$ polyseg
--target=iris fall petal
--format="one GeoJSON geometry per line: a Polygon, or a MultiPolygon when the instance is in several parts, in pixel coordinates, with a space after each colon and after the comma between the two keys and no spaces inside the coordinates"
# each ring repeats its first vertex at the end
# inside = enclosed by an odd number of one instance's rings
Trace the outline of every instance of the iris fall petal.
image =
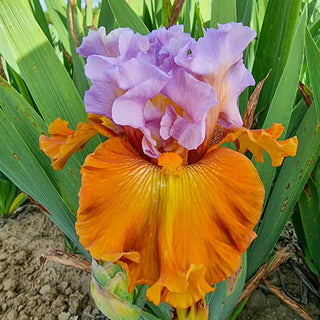
{"type": "Polygon", "coordinates": [[[128,141],[119,137],[110,139],[99,146],[93,154],[88,156],[82,169],[82,185],[79,196],[80,200],[76,229],[82,243],[95,259],[117,262],[127,271],[130,281],[129,286],[131,290],[140,283],[151,285],[146,296],[156,304],[165,301],[177,308],[186,308],[203,298],[204,294],[213,290],[211,286],[233,274],[241,263],[241,256],[255,237],[253,229],[260,216],[264,195],[264,188],[253,165],[245,156],[226,148],[211,149],[198,163],[188,166],[183,166],[176,153],[174,157],[160,158],[158,166],[146,161],[131,146],[128,141]]]}

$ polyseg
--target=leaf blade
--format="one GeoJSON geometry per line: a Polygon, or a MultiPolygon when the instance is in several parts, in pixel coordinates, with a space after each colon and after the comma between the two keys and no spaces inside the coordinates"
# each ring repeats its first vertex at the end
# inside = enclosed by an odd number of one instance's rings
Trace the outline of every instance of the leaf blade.
{"type": "Polygon", "coordinates": [[[245,283],[247,268],[247,257],[246,252],[242,257],[242,262],[240,274],[233,284],[233,288],[230,287],[230,281],[226,280],[217,284],[217,290],[207,295],[206,299],[209,306],[209,320],[217,320],[226,319],[232,311],[234,307],[238,301],[242,292],[245,283]]]}
{"type": "Polygon", "coordinates": [[[108,0],[112,11],[115,18],[119,27],[123,27],[123,28],[127,27],[131,28],[134,32],[137,32],[143,35],[150,33],[148,29],[142,21],[128,4],[123,0],[108,0]]]}
{"type": "Polygon", "coordinates": [[[49,14],[53,22],[53,24],[59,35],[60,40],[63,46],[67,53],[71,54],[71,50],[68,38],[67,23],[66,11],[65,4],[63,1],[59,0],[44,0],[49,14]]]}
{"type": "Polygon", "coordinates": [[[299,210],[300,214],[305,237],[310,254],[313,262],[316,267],[319,275],[320,273],[320,252],[319,248],[320,238],[320,213],[319,208],[320,200],[319,195],[320,197],[319,189],[318,191],[316,185],[312,179],[310,179],[304,192],[303,191],[299,200],[299,210]]]}
{"type": "Polygon", "coordinates": [[[84,105],[70,77],[57,57],[52,47],[34,19],[30,9],[24,3],[17,0],[4,0],[0,2],[0,27],[6,37],[21,71],[21,73],[35,101],[40,112],[47,124],[53,121],[58,117],[70,121],[72,127],[75,127],[77,123],[85,119],[84,105]]]}
{"type": "MultiPolygon", "coordinates": [[[[281,138],[285,138],[291,117],[291,115],[296,96],[303,60],[304,40],[305,35],[306,13],[305,9],[301,17],[289,54],[284,70],[268,110],[266,118],[263,125],[263,128],[267,128],[271,127],[273,123],[281,123],[285,128],[281,138]]],[[[270,191],[276,170],[268,159],[268,160],[263,163],[254,163],[257,169],[260,177],[264,184],[265,188],[265,196],[267,200],[270,191]]]]}
{"type": "Polygon", "coordinates": [[[237,21],[236,12],[236,0],[212,0],[211,5],[211,14],[210,27],[217,28],[217,24],[219,23],[223,24],[228,22],[237,21]]]}
{"type": "Polygon", "coordinates": [[[316,111],[318,119],[320,119],[320,64],[320,51],[316,44],[312,38],[309,31],[307,29],[306,34],[306,52],[308,68],[313,91],[316,109],[316,111]]]}
{"type": "MultiPolygon", "coordinates": [[[[261,33],[260,32],[253,68],[253,75],[257,82],[258,81],[262,80],[271,68],[273,70],[268,81],[262,90],[259,103],[257,107],[257,112],[269,105],[274,94],[278,82],[283,72],[295,33],[301,5],[301,0],[294,1],[278,0],[270,0],[268,3],[262,26],[261,33]]],[[[264,112],[261,118],[260,125],[263,123],[265,114],[264,112]]]]}

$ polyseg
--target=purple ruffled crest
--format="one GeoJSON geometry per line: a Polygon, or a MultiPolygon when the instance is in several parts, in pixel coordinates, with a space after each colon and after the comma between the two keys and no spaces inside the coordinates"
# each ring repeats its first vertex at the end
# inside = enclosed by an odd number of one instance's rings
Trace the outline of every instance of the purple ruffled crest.
{"type": "Polygon", "coordinates": [[[196,43],[191,43],[184,46],[175,58],[176,63],[197,76],[201,76],[203,80],[213,86],[217,93],[219,116],[219,124],[228,127],[233,125],[238,127],[242,126],[242,119],[237,106],[237,100],[241,92],[246,88],[255,84],[255,80],[249,70],[248,71],[243,63],[242,55],[245,49],[256,36],[256,32],[240,23],[235,23],[231,22],[223,25],[218,24],[218,29],[209,29],[205,31],[204,37],[199,39],[196,43]]]}
{"type": "Polygon", "coordinates": [[[115,30],[106,35],[103,27],[89,33],[76,51],[87,59],[85,70],[86,75],[92,82],[91,88],[86,92],[84,100],[87,112],[104,115],[121,127],[129,126],[142,132],[141,150],[151,158],[156,158],[163,152],[170,141],[177,141],[179,145],[189,150],[197,149],[205,139],[206,132],[206,118],[210,108],[217,108],[219,115],[218,120],[220,124],[228,127],[232,125],[241,126],[242,122],[237,105],[238,96],[247,86],[255,84],[251,74],[245,67],[242,60],[243,51],[255,36],[255,31],[236,23],[229,23],[224,25],[220,25],[218,30],[208,29],[203,37],[196,41],[188,34],[182,32],[182,26],[174,26],[168,29],[163,28],[153,31],[148,35],[135,34],[128,28],[115,30]]]}

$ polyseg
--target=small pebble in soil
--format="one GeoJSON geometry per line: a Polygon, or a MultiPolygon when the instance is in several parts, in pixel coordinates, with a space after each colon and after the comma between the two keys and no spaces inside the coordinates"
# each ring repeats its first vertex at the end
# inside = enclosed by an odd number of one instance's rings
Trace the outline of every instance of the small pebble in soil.
{"type": "Polygon", "coordinates": [[[6,279],[3,283],[3,289],[4,291],[8,291],[10,290],[12,291],[16,289],[17,285],[17,281],[15,279],[9,278],[10,279],[6,279]]]}
{"type": "Polygon", "coordinates": [[[70,317],[70,313],[68,312],[62,312],[60,315],[59,313],[58,320],[68,320],[70,317]]]}
{"type": "Polygon", "coordinates": [[[16,310],[12,310],[8,312],[7,316],[7,320],[17,320],[18,314],[16,310]]]}
{"type": "Polygon", "coordinates": [[[40,294],[43,295],[44,295],[51,292],[51,288],[50,285],[46,284],[47,285],[42,286],[40,290],[40,294]]]}

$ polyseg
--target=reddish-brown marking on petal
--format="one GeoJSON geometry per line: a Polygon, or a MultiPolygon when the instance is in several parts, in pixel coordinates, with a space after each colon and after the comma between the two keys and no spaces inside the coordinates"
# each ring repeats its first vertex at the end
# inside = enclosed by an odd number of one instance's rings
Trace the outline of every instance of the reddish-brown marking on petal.
{"type": "Polygon", "coordinates": [[[88,156],[82,169],[82,186],[79,194],[80,204],[77,216],[76,230],[83,245],[95,259],[117,262],[128,272],[130,291],[138,284],[146,284],[151,285],[147,293],[148,299],[158,304],[164,300],[176,308],[186,308],[203,298],[205,294],[213,290],[211,286],[231,276],[241,264],[241,256],[256,235],[252,230],[258,221],[262,208],[264,196],[264,187],[252,163],[243,155],[226,148],[211,149],[197,164],[179,166],[179,174],[144,160],[128,141],[118,137],[109,140],[98,146],[94,153],[88,156]]]}

